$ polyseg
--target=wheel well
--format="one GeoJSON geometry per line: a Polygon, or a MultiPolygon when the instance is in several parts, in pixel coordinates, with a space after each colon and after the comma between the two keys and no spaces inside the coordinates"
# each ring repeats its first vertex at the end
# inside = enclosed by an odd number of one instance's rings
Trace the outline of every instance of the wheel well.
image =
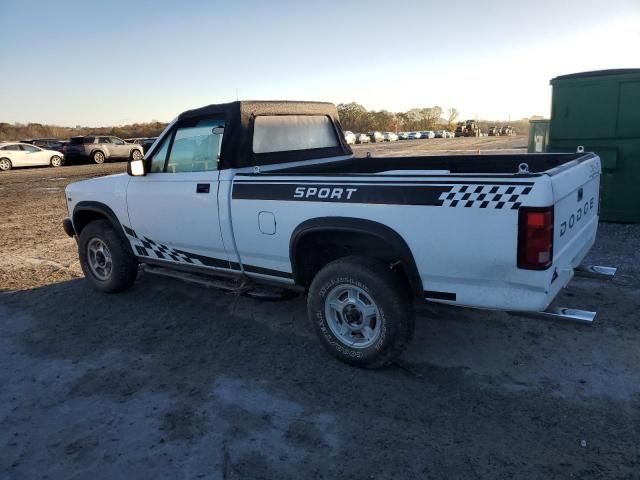
{"type": "Polygon", "coordinates": [[[73,219],[73,225],[77,235],[80,235],[81,231],[90,223],[97,220],[109,220],[109,218],[104,214],[98,211],[92,210],[80,210],[75,213],[73,219]]]}
{"type": "Polygon", "coordinates": [[[422,285],[412,256],[403,240],[401,245],[394,239],[385,237],[377,232],[372,232],[330,227],[300,233],[292,243],[291,258],[295,283],[308,288],[316,274],[327,264],[339,258],[355,255],[378,259],[400,274],[401,278],[407,282],[407,286],[417,293],[422,293],[422,285]]]}

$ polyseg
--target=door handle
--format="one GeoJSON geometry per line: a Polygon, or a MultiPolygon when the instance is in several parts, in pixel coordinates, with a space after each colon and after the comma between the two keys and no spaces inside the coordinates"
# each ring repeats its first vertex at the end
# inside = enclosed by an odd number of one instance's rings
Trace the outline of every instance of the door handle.
{"type": "Polygon", "coordinates": [[[196,193],[210,193],[210,184],[198,183],[196,189],[196,193]]]}

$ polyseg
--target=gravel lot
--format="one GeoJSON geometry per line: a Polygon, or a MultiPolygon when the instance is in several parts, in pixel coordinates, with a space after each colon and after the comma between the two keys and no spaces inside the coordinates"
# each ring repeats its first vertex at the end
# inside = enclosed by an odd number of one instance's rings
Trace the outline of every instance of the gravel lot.
{"type": "MultiPolygon", "coordinates": [[[[0,479],[210,478],[214,479],[299,478],[464,478],[640,478],[640,225],[601,224],[598,242],[589,257],[592,263],[619,266],[619,277],[612,283],[576,278],[557,300],[559,304],[599,311],[599,318],[592,326],[547,322],[505,314],[431,306],[420,307],[414,342],[395,366],[379,371],[358,370],[337,362],[320,348],[307,321],[304,298],[269,303],[143,274],[132,290],[118,295],[101,295],[87,287],[76,259],[75,243],[63,233],[60,222],[66,214],[62,190],[67,183],[84,178],[124,171],[124,163],[22,170],[0,174],[0,385],[0,479]]],[[[524,137],[497,139],[489,137],[356,146],[356,154],[440,153],[444,149],[470,150],[524,147],[524,137]]]]}

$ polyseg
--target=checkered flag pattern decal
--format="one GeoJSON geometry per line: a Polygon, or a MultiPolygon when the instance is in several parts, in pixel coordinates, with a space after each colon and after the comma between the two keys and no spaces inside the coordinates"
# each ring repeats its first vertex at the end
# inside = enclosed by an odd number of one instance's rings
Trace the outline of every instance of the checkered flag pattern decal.
{"type": "Polygon", "coordinates": [[[444,207],[481,208],[504,209],[511,209],[516,210],[520,207],[522,198],[530,193],[532,188],[529,186],[489,185],[454,185],[450,191],[442,193],[439,199],[444,207]]]}
{"type": "Polygon", "coordinates": [[[204,265],[201,261],[193,255],[183,251],[174,249],[158,243],[143,236],[140,238],[135,231],[128,227],[124,226],[124,228],[134,249],[138,255],[165,260],[172,260],[176,262],[194,265],[204,265]]]}

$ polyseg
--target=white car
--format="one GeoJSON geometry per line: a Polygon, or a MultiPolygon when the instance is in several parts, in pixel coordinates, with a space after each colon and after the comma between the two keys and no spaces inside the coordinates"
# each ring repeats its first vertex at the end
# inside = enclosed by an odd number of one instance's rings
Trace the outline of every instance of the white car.
{"type": "Polygon", "coordinates": [[[0,171],[6,171],[16,167],[44,166],[49,165],[55,167],[62,166],[64,157],[61,153],[53,150],[47,150],[30,144],[15,142],[4,142],[0,144],[0,171]]]}
{"type": "Polygon", "coordinates": [[[349,131],[345,131],[344,133],[344,137],[347,144],[355,144],[356,142],[356,136],[353,132],[349,131]]]}
{"type": "Polygon", "coordinates": [[[392,132],[385,132],[384,131],[383,136],[384,141],[386,141],[390,142],[397,141],[399,137],[398,136],[396,133],[392,132]]]}
{"type": "Polygon", "coordinates": [[[435,133],[432,131],[422,131],[421,134],[421,138],[427,139],[431,139],[435,138],[435,133]]]}
{"type": "Polygon", "coordinates": [[[409,132],[407,138],[408,139],[420,139],[421,137],[421,133],[419,132],[409,132]]]}
{"type": "Polygon", "coordinates": [[[366,144],[370,143],[371,140],[369,136],[363,133],[356,135],[356,143],[361,144],[368,143],[366,144]]]}

